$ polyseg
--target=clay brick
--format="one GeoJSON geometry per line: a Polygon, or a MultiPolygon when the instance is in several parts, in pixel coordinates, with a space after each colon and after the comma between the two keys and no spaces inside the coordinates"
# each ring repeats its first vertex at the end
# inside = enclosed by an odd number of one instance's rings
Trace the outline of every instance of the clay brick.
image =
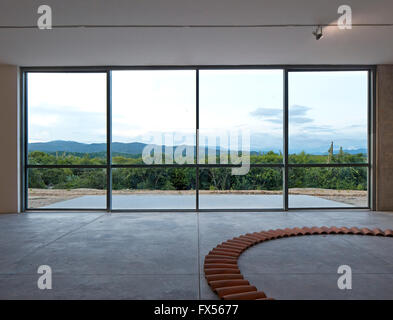
{"type": "Polygon", "coordinates": [[[362,232],[356,227],[352,227],[351,229],[350,227],[350,232],[347,234],[361,234],[362,232]]]}
{"type": "Polygon", "coordinates": [[[220,280],[210,281],[209,284],[214,291],[218,288],[229,287],[234,286],[245,285],[249,285],[249,281],[245,280],[237,279],[232,279],[230,280],[220,280]]]}
{"type": "Polygon", "coordinates": [[[248,285],[244,285],[240,286],[236,286],[220,288],[217,288],[216,291],[219,297],[222,298],[227,295],[232,294],[242,293],[249,292],[256,292],[257,290],[258,289],[254,286],[248,285]]]}
{"type": "Polygon", "coordinates": [[[321,234],[328,234],[330,230],[331,229],[325,226],[324,226],[320,228],[322,230],[321,234]]]}
{"type": "Polygon", "coordinates": [[[257,242],[258,240],[258,243],[262,241],[263,237],[258,237],[257,235],[250,233],[248,233],[244,236],[255,239],[257,242]]]}
{"type": "Polygon", "coordinates": [[[235,258],[234,260],[222,258],[205,258],[204,262],[205,264],[216,263],[221,263],[232,264],[236,264],[237,266],[237,261],[235,258]]]}
{"type": "Polygon", "coordinates": [[[254,232],[254,235],[258,237],[266,239],[265,240],[265,241],[269,241],[271,238],[271,236],[265,232],[254,232]]]}
{"type": "Polygon", "coordinates": [[[320,228],[316,227],[312,227],[311,230],[312,234],[320,234],[324,231],[320,228]]]}
{"type": "Polygon", "coordinates": [[[232,244],[223,243],[219,245],[216,247],[221,248],[229,248],[236,249],[240,251],[244,251],[246,249],[243,247],[232,244]]]}
{"type": "Polygon", "coordinates": [[[240,248],[248,248],[250,245],[247,243],[242,242],[230,239],[231,240],[228,240],[222,243],[223,244],[231,245],[236,246],[240,248]]]}
{"type": "Polygon", "coordinates": [[[335,227],[331,227],[330,229],[329,227],[329,232],[327,233],[332,234],[338,234],[340,233],[340,229],[339,229],[335,227]]]}
{"type": "Polygon", "coordinates": [[[255,232],[253,233],[252,234],[252,235],[260,239],[261,243],[262,241],[266,241],[269,239],[266,237],[261,235],[260,233],[255,232]]]}
{"type": "Polygon", "coordinates": [[[296,234],[296,233],[293,229],[289,228],[286,228],[282,231],[284,231],[284,235],[289,236],[287,237],[295,236],[296,234]]]}
{"type": "Polygon", "coordinates": [[[231,240],[227,240],[226,242],[232,244],[232,243],[237,245],[242,246],[245,248],[247,248],[251,246],[251,244],[250,243],[238,240],[237,240],[229,239],[231,240]]]}
{"type": "Polygon", "coordinates": [[[307,227],[304,227],[302,228],[305,235],[311,235],[312,233],[312,232],[311,228],[307,227]]]}
{"type": "Polygon", "coordinates": [[[240,237],[236,237],[232,239],[232,240],[241,242],[248,245],[252,245],[255,243],[252,240],[246,239],[240,237]]]}
{"type": "Polygon", "coordinates": [[[269,240],[276,239],[277,237],[278,236],[274,233],[270,232],[265,232],[263,231],[259,233],[261,234],[261,235],[265,237],[269,240]]]}
{"type": "Polygon", "coordinates": [[[216,254],[220,254],[228,256],[237,257],[240,255],[238,252],[230,251],[228,250],[214,249],[208,253],[216,254]]]}
{"type": "Polygon", "coordinates": [[[256,244],[260,242],[260,240],[258,238],[244,235],[245,236],[240,236],[239,238],[250,241],[252,241],[253,244],[256,244]]]}
{"type": "Polygon", "coordinates": [[[240,270],[237,268],[214,268],[210,269],[205,269],[205,273],[206,275],[221,274],[240,274],[240,270]]]}
{"type": "Polygon", "coordinates": [[[216,248],[218,247],[211,249],[211,252],[220,252],[225,254],[230,253],[231,255],[236,254],[236,255],[240,255],[241,251],[237,250],[239,249],[223,248],[216,248]]]}
{"type": "Polygon", "coordinates": [[[257,291],[255,292],[245,292],[243,293],[231,294],[223,296],[223,299],[226,300],[254,300],[260,298],[266,298],[266,296],[264,292],[261,292],[257,291]]]}
{"type": "Polygon", "coordinates": [[[376,236],[384,236],[384,232],[380,229],[376,228],[372,230],[373,234],[376,236]]]}
{"type": "Polygon", "coordinates": [[[204,265],[204,269],[208,269],[221,268],[237,268],[237,265],[232,264],[216,263],[205,263],[204,265]]]}
{"type": "Polygon", "coordinates": [[[288,234],[282,229],[277,229],[273,231],[274,234],[276,238],[281,238],[288,237],[288,234]]]}
{"type": "Polygon", "coordinates": [[[244,279],[243,275],[239,274],[218,274],[216,275],[205,275],[205,277],[208,282],[220,280],[232,280],[237,279],[242,280],[244,279]]]}
{"type": "Polygon", "coordinates": [[[374,235],[372,231],[370,229],[366,228],[363,228],[360,230],[363,235],[374,235]]]}
{"type": "Polygon", "coordinates": [[[384,231],[384,235],[387,237],[393,237],[393,230],[390,230],[388,229],[384,231]]]}
{"type": "Polygon", "coordinates": [[[212,249],[213,250],[217,250],[231,252],[241,253],[243,251],[237,248],[233,248],[227,247],[220,245],[219,245],[212,249]]]}
{"type": "Polygon", "coordinates": [[[208,258],[216,258],[229,259],[233,259],[237,260],[237,257],[230,256],[216,253],[212,254],[214,253],[210,253],[205,257],[208,258]]]}
{"type": "Polygon", "coordinates": [[[233,250],[241,251],[244,249],[242,248],[234,245],[228,244],[220,244],[216,246],[217,249],[220,248],[235,249],[233,250]]]}
{"type": "Polygon", "coordinates": [[[266,231],[271,234],[276,238],[281,238],[285,235],[281,232],[283,231],[279,231],[270,229],[271,230],[266,231]]]}
{"type": "Polygon", "coordinates": [[[299,236],[304,235],[306,234],[304,230],[300,228],[296,227],[297,228],[293,228],[293,231],[295,235],[299,236]]]}
{"type": "Polygon", "coordinates": [[[349,229],[345,227],[341,227],[340,229],[340,233],[345,234],[350,234],[351,233],[350,229],[349,229]]]}
{"type": "Polygon", "coordinates": [[[235,257],[222,257],[222,255],[218,256],[217,254],[212,255],[214,254],[209,254],[205,256],[205,259],[212,259],[210,258],[219,259],[224,259],[233,260],[237,260],[237,258],[235,257]]]}

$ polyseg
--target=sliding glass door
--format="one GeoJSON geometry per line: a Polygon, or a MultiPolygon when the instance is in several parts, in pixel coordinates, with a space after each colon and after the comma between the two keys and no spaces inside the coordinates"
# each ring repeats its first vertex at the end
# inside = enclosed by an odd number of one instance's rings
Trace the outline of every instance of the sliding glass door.
{"type": "Polygon", "coordinates": [[[328,71],[322,72],[314,71],[312,72],[289,72],[289,79],[289,180],[289,207],[297,208],[312,207],[368,207],[368,201],[368,71],[328,71]]]}
{"type": "Polygon", "coordinates": [[[24,171],[26,184],[27,202],[25,206],[29,209],[106,209],[107,169],[107,159],[106,92],[106,73],[37,73],[31,72],[26,75],[27,94],[26,127],[26,166],[24,171]]]}
{"type": "Polygon", "coordinates": [[[195,165],[196,129],[196,75],[194,70],[158,70],[148,71],[112,71],[112,209],[132,209],[146,210],[155,209],[196,209],[196,170],[195,165]]]}
{"type": "Polygon", "coordinates": [[[201,70],[199,78],[199,139],[200,147],[206,148],[205,157],[200,157],[200,163],[207,166],[200,169],[199,180],[199,204],[201,209],[256,209],[283,208],[282,178],[283,126],[283,70],[201,70]],[[242,167],[235,166],[239,162],[242,167]],[[210,163],[217,167],[209,167],[210,163]]]}

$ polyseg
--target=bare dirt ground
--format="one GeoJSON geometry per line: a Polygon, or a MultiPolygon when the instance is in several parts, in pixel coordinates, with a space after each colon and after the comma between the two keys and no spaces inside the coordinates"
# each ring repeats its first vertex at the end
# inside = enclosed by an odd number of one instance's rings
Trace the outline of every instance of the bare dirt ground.
{"type": "Polygon", "coordinates": [[[357,207],[367,207],[368,203],[368,195],[367,191],[363,190],[336,190],[330,189],[308,188],[293,188],[289,190],[289,194],[300,195],[306,195],[315,196],[329,200],[340,202],[356,206],[357,207]]]}
{"type": "MultiPolygon", "coordinates": [[[[29,204],[29,208],[40,208],[55,203],[76,198],[87,195],[106,195],[106,190],[88,189],[73,189],[69,190],[59,189],[29,189],[28,196],[29,204]]],[[[360,207],[367,207],[367,191],[349,190],[339,190],[312,188],[294,188],[289,190],[289,194],[294,195],[306,195],[315,196],[326,199],[353,205],[360,207]]],[[[186,194],[191,195],[195,193],[195,190],[181,191],[145,190],[113,190],[113,195],[161,194],[176,195],[186,194]]],[[[222,191],[200,190],[200,194],[224,194],[267,195],[282,194],[282,191],[252,190],[226,190],[222,191]]]]}

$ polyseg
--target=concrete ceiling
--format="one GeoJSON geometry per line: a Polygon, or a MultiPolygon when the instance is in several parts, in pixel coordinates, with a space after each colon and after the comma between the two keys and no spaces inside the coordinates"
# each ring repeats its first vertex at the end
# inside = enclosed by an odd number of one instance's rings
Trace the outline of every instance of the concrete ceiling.
{"type": "MultiPolygon", "coordinates": [[[[276,64],[378,64],[393,63],[393,27],[355,27],[351,30],[340,30],[336,27],[325,28],[325,37],[317,42],[312,35],[313,26],[291,28],[82,28],[45,30],[31,29],[0,29],[0,63],[13,64],[25,66],[147,65],[276,64]]],[[[352,5],[354,24],[393,24],[393,0],[387,0],[223,0],[49,0],[43,1],[21,0],[0,0],[0,25],[23,26],[36,26],[38,16],[37,9],[40,4],[49,4],[53,9],[53,25],[168,25],[172,24],[203,25],[298,24],[326,24],[335,22],[338,18],[337,9],[342,4],[352,5]]]]}

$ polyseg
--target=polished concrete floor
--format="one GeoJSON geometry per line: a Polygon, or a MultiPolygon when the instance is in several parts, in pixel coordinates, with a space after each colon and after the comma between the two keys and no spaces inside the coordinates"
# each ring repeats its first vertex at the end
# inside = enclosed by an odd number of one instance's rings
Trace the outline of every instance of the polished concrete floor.
{"type": "MultiPolygon", "coordinates": [[[[220,242],[244,233],[269,229],[301,226],[351,226],[388,229],[393,229],[393,213],[377,213],[366,211],[307,211],[244,213],[229,212],[219,213],[120,213],[113,214],[95,213],[37,213],[0,215],[0,299],[217,299],[206,284],[201,266],[205,255],[220,242]],[[37,286],[39,265],[49,265],[53,270],[52,290],[39,290],[37,286]]],[[[246,278],[269,296],[279,299],[393,299],[393,238],[341,235],[309,236],[275,240],[260,244],[246,251],[239,259],[239,266],[246,278]],[[337,268],[344,264],[352,267],[352,290],[339,290],[337,286],[337,268]]]]}

